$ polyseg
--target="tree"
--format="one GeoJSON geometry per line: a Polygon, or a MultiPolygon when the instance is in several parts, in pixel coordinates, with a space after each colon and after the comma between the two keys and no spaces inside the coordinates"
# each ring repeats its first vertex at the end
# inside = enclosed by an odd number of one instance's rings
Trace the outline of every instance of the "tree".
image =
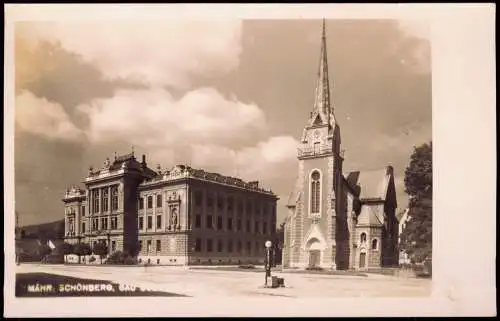
{"type": "Polygon", "coordinates": [[[43,261],[52,251],[51,248],[45,243],[41,243],[41,245],[39,245],[38,250],[39,254],[43,261]]]}
{"type": "Polygon", "coordinates": [[[108,253],[108,246],[103,242],[99,242],[95,244],[93,249],[93,253],[99,256],[102,264],[102,260],[108,253]]]}
{"type": "Polygon", "coordinates": [[[78,261],[80,264],[81,260],[81,256],[86,256],[91,254],[92,252],[92,251],[89,244],[85,243],[76,243],[73,249],[73,254],[74,252],[77,256],[78,254],[78,261]]]}
{"type": "Polygon", "coordinates": [[[274,232],[273,230],[272,241],[273,245],[272,246],[274,260],[274,264],[282,264],[282,252],[284,244],[284,232],[285,222],[282,222],[278,228],[274,232]]]}
{"type": "Polygon", "coordinates": [[[74,252],[74,247],[73,245],[66,242],[65,241],[62,245],[62,248],[61,248],[65,263],[66,263],[66,255],[73,254],[74,252]]]}
{"type": "Polygon", "coordinates": [[[139,254],[141,250],[140,246],[138,242],[139,241],[136,241],[131,244],[130,244],[129,248],[127,252],[130,256],[136,258],[139,254]]]}
{"type": "Polygon", "coordinates": [[[400,248],[406,252],[413,263],[420,263],[431,264],[432,256],[432,142],[415,147],[409,164],[405,171],[405,192],[410,196],[409,206],[408,219],[401,235],[401,239],[400,248]]]}

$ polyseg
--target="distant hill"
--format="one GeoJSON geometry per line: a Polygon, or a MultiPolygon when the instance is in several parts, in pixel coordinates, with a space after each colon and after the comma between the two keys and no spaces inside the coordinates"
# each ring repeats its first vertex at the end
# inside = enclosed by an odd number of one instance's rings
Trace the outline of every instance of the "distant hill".
{"type": "Polygon", "coordinates": [[[44,240],[51,239],[55,240],[56,239],[64,239],[64,219],[61,220],[33,225],[19,227],[24,238],[30,238],[44,240]]]}

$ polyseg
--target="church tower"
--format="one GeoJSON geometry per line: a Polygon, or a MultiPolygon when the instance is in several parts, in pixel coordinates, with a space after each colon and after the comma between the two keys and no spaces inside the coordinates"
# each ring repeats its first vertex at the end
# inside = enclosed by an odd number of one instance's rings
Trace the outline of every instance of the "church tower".
{"type": "Polygon", "coordinates": [[[316,83],[314,104],[308,120],[304,129],[298,150],[299,169],[294,209],[295,229],[293,238],[301,245],[291,250],[292,261],[300,266],[336,268],[336,218],[338,194],[342,185],[342,157],[340,153],[341,138],[339,126],[335,118],[333,105],[330,96],[330,85],[328,68],[325,23],[323,19],[321,46],[319,65],[316,83]]]}
{"type": "Polygon", "coordinates": [[[338,269],[336,270],[378,268],[397,263],[397,244],[395,211],[397,203],[394,173],[392,166],[377,170],[343,172],[344,157],[341,151],[341,139],[340,128],[334,113],[334,105],[330,96],[330,83],[328,69],[325,24],[323,20],[320,57],[315,90],[314,103],[298,146],[298,155],[299,166],[296,184],[287,204],[289,212],[285,226],[285,244],[283,254],[283,267],[299,268],[316,267],[338,269]]]}

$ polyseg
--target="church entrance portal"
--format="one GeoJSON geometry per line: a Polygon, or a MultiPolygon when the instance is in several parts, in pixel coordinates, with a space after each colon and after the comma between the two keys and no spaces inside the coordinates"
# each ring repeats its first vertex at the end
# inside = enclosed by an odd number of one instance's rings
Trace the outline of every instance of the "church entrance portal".
{"type": "Polygon", "coordinates": [[[360,253],[360,258],[359,267],[361,268],[365,268],[366,262],[366,253],[360,253]]]}
{"type": "Polygon", "coordinates": [[[309,253],[309,266],[310,268],[319,267],[320,263],[320,254],[321,256],[320,250],[310,250],[309,253]]]}
{"type": "Polygon", "coordinates": [[[313,267],[319,267],[321,264],[321,251],[323,248],[321,245],[320,241],[316,238],[311,238],[307,243],[306,248],[308,255],[308,265],[310,268],[313,267]]]}

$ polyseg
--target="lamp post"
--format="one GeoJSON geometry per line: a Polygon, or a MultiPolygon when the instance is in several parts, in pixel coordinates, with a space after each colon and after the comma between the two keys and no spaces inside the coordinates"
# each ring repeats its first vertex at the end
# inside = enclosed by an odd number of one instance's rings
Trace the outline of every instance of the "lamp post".
{"type": "Polygon", "coordinates": [[[268,240],[268,241],[265,242],[266,251],[265,268],[265,286],[269,285],[268,284],[267,281],[269,276],[270,277],[271,276],[270,251],[272,244],[272,242],[268,240]]]}

